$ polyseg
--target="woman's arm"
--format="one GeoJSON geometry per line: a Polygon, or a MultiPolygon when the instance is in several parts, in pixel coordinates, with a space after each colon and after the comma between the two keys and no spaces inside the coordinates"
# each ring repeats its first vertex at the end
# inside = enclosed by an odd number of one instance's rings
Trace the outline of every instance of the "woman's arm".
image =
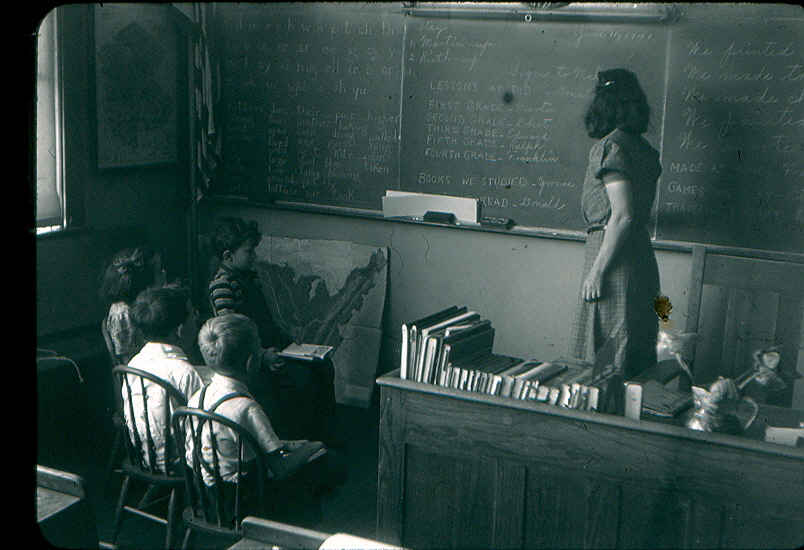
{"type": "Polygon", "coordinates": [[[584,300],[593,301],[602,298],[602,281],[615,255],[622,245],[624,238],[631,226],[633,217],[633,208],[631,198],[631,183],[622,172],[609,172],[603,177],[611,206],[611,215],[606,229],[601,247],[582,286],[581,293],[584,300]]]}

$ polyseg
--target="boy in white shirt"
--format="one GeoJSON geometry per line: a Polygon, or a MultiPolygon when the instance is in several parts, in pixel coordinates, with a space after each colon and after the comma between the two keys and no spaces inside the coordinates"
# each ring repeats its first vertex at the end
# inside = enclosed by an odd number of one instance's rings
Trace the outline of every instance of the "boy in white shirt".
{"type": "MultiPolygon", "coordinates": [[[[324,491],[331,491],[346,481],[346,467],[336,452],[325,448],[322,442],[288,441],[278,439],[264,410],[251,395],[246,384],[252,374],[259,369],[262,353],[257,325],[246,315],[232,313],[209,319],[199,331],[199,347],[206,363],[215,373],[207,386],[191,397],[188,406],[214,412],[235,422],[252,433],[266,454],[267,465],[271,473],[273,507],[279,515],[310,502],[310,498],[324,491]]],[[[223,458],[219,463],[223,481],[236,481],[237,450],[228,428],[215,424],[216,435],[223,458]]],[[[192,441],[188,439],[186,458],[192,464],[192,441]]],[[[204,479],[209,487],[214,483],[210,475],[204,479]]],[[[263,498],[268,496],[252,494],[251,500],[263,498]]]]}
{"type": "MultiPolygon", "coordinates": [[[[188,298],[177,286],[167,286],[142,291],[133,303],[131,314],[133,324],[140,332],[146,344],[129,362],[129,366],[152,374],[168,382],[178,390],[186,400],[203,386],[202,379],[194,367],[189,363],[183,350],[175,344],[180,328],[189,318],[188,298]]],[[[148,400],[149,421],[156,450],[156,467],[165,472],[165,427],[163,423],[165,407],[176,408],[178,403],[164,399],[164,390],[146,379],[145,390],[148,400]]],[[[142,442],[146,440],[145,419],[140,383],[131,383],[131,387],[136,425],[142,442]]],[[[124,386],[122,391],[124,411],[130,434],[134,423],[131,417],[128,392],[124,386]]],[[[149,464],[148,454],[143,452],[145,464],[149,464]]]]}

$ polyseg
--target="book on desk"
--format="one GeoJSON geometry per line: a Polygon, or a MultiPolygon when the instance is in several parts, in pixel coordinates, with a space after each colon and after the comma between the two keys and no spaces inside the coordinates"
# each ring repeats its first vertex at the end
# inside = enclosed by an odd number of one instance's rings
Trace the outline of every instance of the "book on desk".
{"type": "Polygon", "coordinates": [[[449,356],[451,349],[455,344],[456,339],[461,340],[485,338],[490,330],[493,344],[493,331],[490,327],[490,323],[480,319],[480,315],[475,312],[467,311],[428,328],[423,329],[420,336],[422,347],[417,357],[416,376],[418,381],[431,383],[438,378],[437,367],[443,364],[445,356],[449,356]]]}
{"type": "Polygon", "coordinates": [[[501,380],[498,374],[521,360],[493,353],[495,331],[490,320],[481,318],[480,314],[463,306],[454,305],[415,321],[403,324],[400,374],[400,378],[438,385],[467,388],[483,388],[487,391],[498,386],[501,380]]]}
{"type": "Polygon", "coordinates": [[[400,363],[400,377],[404,379],[416,379],[415,367],[418,361],[418,350],[421,346],[420,342],[419,331],[432,326],[444,320],[466,312],[467,308],[460,308],[457,306],[452,306],[414,321],[402,325],[402,342],[400,363]]]}

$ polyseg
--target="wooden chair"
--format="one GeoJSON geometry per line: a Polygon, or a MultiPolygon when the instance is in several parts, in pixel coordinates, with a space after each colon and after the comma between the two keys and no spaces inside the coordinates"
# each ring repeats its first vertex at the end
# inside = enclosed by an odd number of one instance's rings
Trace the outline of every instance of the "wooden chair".
{"type": "Polygon", "coordinates": [[[696,385],[713,382],[719,376],[736,379],[753,365],[753,355],[756,350],[780,346],[779,372],[788,383],[787,387],[775,394],[753,396],[774,405],[791,406],[793,393],[793,382],[798,375],[797,364],[802,335],[802,319],[804,315],[804,263],[754,258],[710,252],[704,245],[694,245],[693,250],[693,263],[686,332],[697,333],[692,365],[696,385]]]}
{"type": "Polygon", "coordinates": [[[166,548],[170,548],[179,519],[184,482],[177,458],[178,446],[172,430],[171,415],[173,409],[186,404],[186,400],[174,386],[154,375],[128,366],[118,366],[113,369],[113,373],[126,393],[129,417],[135,419],[134,400],[143,407],[145,423],[143,436],[135,430],[126,429],[128,437],[124,437],[126,454],[121,463],[124,477],[114,517],[112,540],[116,545],[126,511],[166,526],[166,548]],[[150,411],[159,404],[165,404],[162,420],[165,431],[164,435],[155,433],[157,428],[150,424],[150,411]],[[136,506],[128,504],[132,482],[137,482],[145,488],[145,494],[136,506]],[[165,472],[157,467],[155,440],[164,437],[165,455],[165,472]],[[157,515],[155,509],[166,501],[168,505],[166,515],[157,515]]]}
{"type": "MultiPolygon", "coordinates": [[[[114,424],[115,434],[112,448],[104,472],[104,489],[108,489],[111,485],[112,475],[116,473],[123,473],[119,466],[123,456],[124,438],[126,437],[127,429],[124,418],[122,414],[122,398],[120,380],[117,376],[112,376],[112,389],[115,406],[112,419],[114,424]]],[[[107,320],[105,317],[101,322],[101,330],[106,346],[110,362],[110,369],[124,364],[122,360],[116,353],[113,341],[108,328],[107,320]]]]}
{"type": "Polygon", "coordinates": [[[180,452],[185,480],[186,505],[183,515],[184,525],[188,528],[181,548],[187,548],[194,533],[226,542],[227,547],[242,538],[242,520],[247,515],[258,515],[264,518],[268,513],[269,489],[268,485],[269,475],[265,454],[253,435],[236,423],[216,413],[189,407],[178,407],[173,414],[173,429],[184,450],[180,452]],[[222,432],[232,439],[238,454],[236,482],[223,482],[220,466],[221,454],[221,437],[216,435],[222,432]],[[246,495],[250,489],[259,491],[259,510],[249,510],[246,503],[246,495]],[[213,484],[209,487],[204,480],[205,473],[212,478],[213,484]],[[205,458],[200,451],[205,447],[213,453],[205,458]],[[192,458],[188,460],[188,451],[192,458]]]}

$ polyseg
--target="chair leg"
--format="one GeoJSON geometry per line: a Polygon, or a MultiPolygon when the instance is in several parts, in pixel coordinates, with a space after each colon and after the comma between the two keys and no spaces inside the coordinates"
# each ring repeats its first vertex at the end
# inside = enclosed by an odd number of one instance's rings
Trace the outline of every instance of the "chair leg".
{"type": "Polygon", "coordinates": [[[116,545],[122,524],[124,508],[128,495],[129,487],[131,479],[129,476],[126,476],[123,482],[115,511],[113,525],[112,542],[116,545]]]}
{"type": "Polygon", "coordinates": [[[183,549],[181,550],[186,550],[190,548],[189,544],[191,540],[193,532],[192,529],[188,528],[187,529],[183,539],[181,548],[183,549]]]}
{"type": "Polygon", "coordinates": [[[114,439],[113,446],[106,466],[104,483],[103,484],[104,490],[108,491],[110,487],[112,477],[114,473],[116,465],[120,459],[120,454],[122,447],[122,433],[118,431],[114,439]]]}
{"type": "Polygon", "coordinates": [[[166,548],[168,549],[173,548],[172,544],[173,540],[173,535],[177,518],[177,506],[176,489],[171,489],[167,513],[166,536],[166,548]]]}

